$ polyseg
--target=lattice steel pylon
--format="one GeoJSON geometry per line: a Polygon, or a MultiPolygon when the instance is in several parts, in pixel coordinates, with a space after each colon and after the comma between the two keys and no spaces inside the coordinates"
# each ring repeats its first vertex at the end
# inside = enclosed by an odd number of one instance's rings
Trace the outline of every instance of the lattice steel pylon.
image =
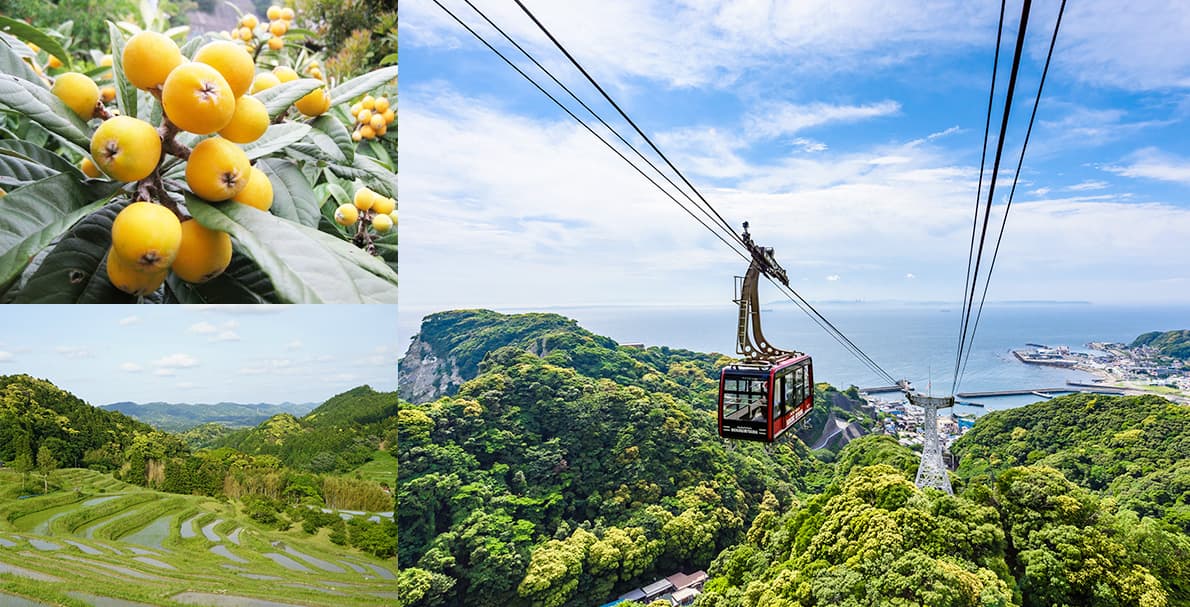
{"type": "Polygon", "coordinates": [[[918,488],[932,487],[953,494],[948,475],[948,470],[944,463],[942,455],[942,446],[937,428],[937,409],[954,406],[954,397],[935,397],[925,396],[907,390],[906,394],[912,404],[922,407],[924,411],[924,440],[921,459],[915,482],[918,488]]]}

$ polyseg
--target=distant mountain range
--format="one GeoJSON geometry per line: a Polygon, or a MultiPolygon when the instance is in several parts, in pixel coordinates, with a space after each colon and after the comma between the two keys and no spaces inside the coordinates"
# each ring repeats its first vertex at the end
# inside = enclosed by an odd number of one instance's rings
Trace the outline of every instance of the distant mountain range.
{"type": "Polygon", "coordinates": [[[208,423],[215,423],[234,428],[254,427],[276,415],[284,413],[296,416],[302,416],[314,409],[320,403],[296,403],[286,402],[278,404],[262,403],[239,403],[223,402],[211,404],[203,403],[192,404],[155,402],[151,403],[135,403],[126,401],[102,405],[103,409],[120,412],[162,430],[180,432],[208,423]]]}

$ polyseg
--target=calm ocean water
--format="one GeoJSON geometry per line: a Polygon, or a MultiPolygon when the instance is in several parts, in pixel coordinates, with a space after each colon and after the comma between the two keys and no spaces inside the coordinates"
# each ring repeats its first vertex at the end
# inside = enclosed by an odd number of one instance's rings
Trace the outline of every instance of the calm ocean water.
{"type": "MultiPolygon", "coordinates": [[[[1090,304],[987,304],[983,314],[970,358],[958,392],[1060,387],[1068,380],[1089,380],[1092,376],[1077,371],[1022,364],[1009,351],[1032,343],[1079,348],[1092,341],[1128,342],[1147,331],[1190,328],[1190,306],[1125,306],[1090,304]]],[[[949,393],[960,322],[958,305],[941,304],[852,303],[814,305],[837,327],[894,377],[906,377],[923,393],[931,383],[934,395],[949,393]]],[[[622,342],[730,353],[734,351],[736,308],[729,305],[712,307],[574,307],[534,310],[554,312],[576,319],[586,329],[622,342]]],[[[810,352],[815,361],[815,379],[843,387],[854,384],[863,387],[885,384],[793,305],[776,304],[764,307],[764,332],[774,346],[810,352]]],[[[401,310],[400,331],[402,349],[416,332],[421,318],[431,310],[401,310]]],[[[1030,396],[977,399],[989,410],[1019,406],[1039,399],[1030,396]]],[[[983,409],[960,407],[960,411],[980,413],[983,409]]],[[[509,313],[529,310],[503,309],[509,313]]]]}

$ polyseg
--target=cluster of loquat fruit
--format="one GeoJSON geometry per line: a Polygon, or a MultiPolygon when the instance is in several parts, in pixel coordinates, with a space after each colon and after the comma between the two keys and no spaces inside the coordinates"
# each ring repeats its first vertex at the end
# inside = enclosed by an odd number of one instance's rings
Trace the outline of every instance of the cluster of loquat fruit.
{"type": "Polygon", "coordinates": [[[395,120],[395,113],[387,97],[378,97],[374,98],[370,95],[366,95],[358,102],[352,105],[350,109],[356,123],[356,127],[352,135],[353,140],[358,142],[362,139],[373,139],[386,133],[389,125],[395,120]]]}
{"type": "Polygon", "coordinates": [[[291,27],[295,14],[292,8],[273,5],[268,8],[267,12],[268,24],[263,24],[254,13],[242,16],[236,28],[228,32],[223,32],[223,36],[244,45],[250,51],[255,51],[258,36],[268,36],[267,44],[270,49],[276,51],[282,49],[284,45],[283,37],[291,27]],[[262,24],[264,27],[257,31],[262,24]]]}
{"type": "Polygon", "coordinates": [[[384,234],[391,230],[397,222],[396,201],[392,198],[384,196],[366,187],[357,190],[353,198],[353,203],[346,203],[339,206],[334,213],[334,220],[340,225],[347,227],[358,224],[358,234],[364,234],[369,226],[378,234],[384,234]]]}
{"type": "MultiPolygon", "coordinates": [[[[105,120],[95,129],[90,146],[91,157],[83,160],[80,167],[90,177],[106,176],[120,181],[156,185],[157,196],[147,195],[153,187],[137,188],[137,200],[118,213],[112,228],[112,245],[107,257],[107,272],[112,284],[130,294],[142,296],[158,289],[170,270],[186,282],[201,283],[220,275],[231,262],[231,240],[227,233],[211,230],[182,215],[163,190],[157,171],[165,151],[186,161],[185,180],[190,190],[204,200],[217,203],[230,200],[266,211],[272,206],[273,188],[268,176],[252,165],[240,145],[253,142],[262,136],[271,122],[265,104],[249,93],[298,77],[291,68],[277,68],[271,79],[257,77],[255,63],[243,46],[227,41],[213,41],[199,48],[191,62],[185,59],[174,41],[161,34],[144,30],[128,40],[120,60],[125,78],[137,88],[148,91],[161,101],[165,119],[159,128],[132,116],[113,115],[100,104],[101,93],[92,78],[73,71],[56,76],[51,91],[85,121],[97,114],[105,120]],[[173,139],[179,130],[209,136],[190,149],[173,139]]],[[[332,104],[323,86],[294,103],[298,110],[309,117],[323,114],[332,104]]]]}

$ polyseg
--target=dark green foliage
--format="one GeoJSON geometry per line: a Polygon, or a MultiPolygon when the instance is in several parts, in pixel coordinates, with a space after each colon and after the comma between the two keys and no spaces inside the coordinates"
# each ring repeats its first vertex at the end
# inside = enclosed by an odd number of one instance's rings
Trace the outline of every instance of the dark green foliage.
{"type": "Polygon", "coordinates": [[[1151,332],[1140,335],[1129,346],[1133,348],[1147,346],[1155,349],[1161,354],[1186,361],[1190,361],[1190,330],[1174,330],[1165,332],[1151,332]]]}
{"type": "MultiPolygon", "coordinates": [[[[150,403],[140,404],[128,402],[120,402],[101,406],[107,410],[118,411],[162,430],[174,432],[184,432],[211,424],[234,428],[253,427],[280,413],[288,413],[292,415],[301,415],[312,409],[314,404],[294,404],[288,403],[280,405],[263,403],[253,404],[228,403],[206,404],[150,403]]],[[[205,433],[210,434],[214,431],[208,429],[205,433]]]]}
{"type": "Polygon", "coordinates": [[[333,397],[300,419],[288,414],[278,414],[254,428],[237,432],[213,441],[216,445],[228,447],[250,454],[265,454],[277,456],[284,465],[319,472],[346,472],[370,461],[389,431],[395,428],[397,411],[396,394],[375,391],[367,386],[362,386],[333,397]]]}
{"type": "Polygon", "coordinates": [[[59,464],[66,467],[81,467],[89,463],[84,460],[88,452],[113,448],[118,452],[130,445],[136,433],[147,433],[153,431],[150,427],[119,413],[106,411],[93,407],[46,381],[33,378],[27,375],[0,376],[0,461],[12,461],[19,456],[27,455],[30,463],[34,463],[38,447],[46,443],[59,464]]]}

